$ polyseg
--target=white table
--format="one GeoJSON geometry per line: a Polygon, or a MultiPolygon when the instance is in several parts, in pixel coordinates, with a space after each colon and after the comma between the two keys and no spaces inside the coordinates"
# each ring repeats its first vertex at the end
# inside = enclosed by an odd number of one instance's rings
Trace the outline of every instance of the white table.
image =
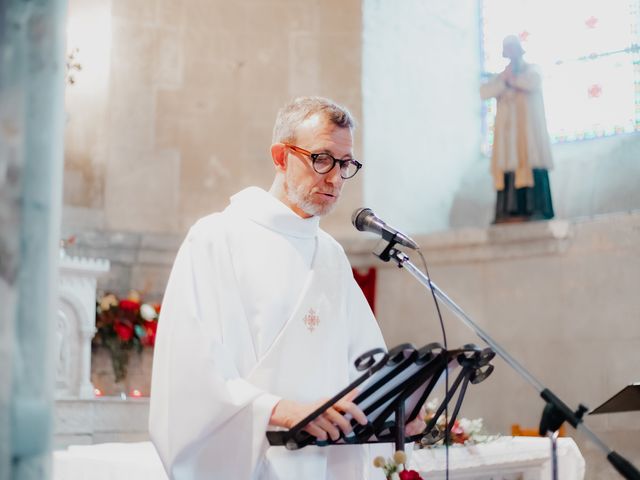
{"type": "MultiPolygon", "coordinates": [[[[457,446],[450,448],[450,479],[499,480],[551,480],[549,439],[526,437],[502,437],[492,442],[469,447],[457,446]]],[[[65,450],[54,452],[54,480],[167,480],[166,474],[151,442],[133,443],[111,443],[72,446],[65,450]]],[[[563,480],[582,480],[584,476],[584,459],[572,438],[560,438],[558,447],[559,465],[559,478],[563,480]]],[[[430,480],[444,478],[445,453],[443,448],[410,451],[409,467],[420,472],[430,480]]],[[[376,476],[382,471],[377,469],[376,476]]]]}
{"type": "Polygon", "coordinates": [[[151,442],[137,442],[135,443],[108,443],[89,445],[74,445],[60,451],[54,451],[53,458],[53,480],[169,480],[154,447],[151,442]]]}

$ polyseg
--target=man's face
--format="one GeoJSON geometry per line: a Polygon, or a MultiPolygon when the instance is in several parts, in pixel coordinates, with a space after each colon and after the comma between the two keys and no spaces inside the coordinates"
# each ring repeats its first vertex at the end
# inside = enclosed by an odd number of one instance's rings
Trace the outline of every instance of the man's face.
{"type": "MultiPolygon", "coordinates": [[[[345,180],[341,178],[339,165],[335,165],[331,171],[325,174],[319,174],[313,168],[311,158],[287,148],[287,163],[284,187],[288,206],[295,212],[303,218],[326,215],[335,207],[339,197],[345,180]]],[[[313,153],[328,153],[337,159],[346,159],[353,158],[352,148],[353,144],[351,129],[337,127],[329,122],[321,114],[316,114],[304,121],[296,130],[296,136],[295,145],[313,153]]]]}

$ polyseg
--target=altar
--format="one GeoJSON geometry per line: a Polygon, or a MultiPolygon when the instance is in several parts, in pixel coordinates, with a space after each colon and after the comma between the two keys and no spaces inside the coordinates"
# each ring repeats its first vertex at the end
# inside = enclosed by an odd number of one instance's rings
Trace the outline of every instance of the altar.
{"type": "MultiPolygon", "coordinates": [[[[550,442],[547,438],[524,437],[502,437],[489,443],[467,446],[454,446],[449,449],[450,479],[479,480],[550,480],[550,442]]],[[[94,480],[166,480],[167,476],[151,442],[132,443],[108,443],[92,445],[75,445],[54,453],[53,480],[78,480],[90,478],[94,480]]],[[[562,480],[583,480],[585,471],[584,459],[572,438],[558,438],[559,476],[562,480]]],[[[419,471],[425,479],[445,479],[445,452],[443,448],[410,451],[409,468],[419,471]]],[[[370,479],[384,479],[382,471],[371,466],[370,479]]]]}

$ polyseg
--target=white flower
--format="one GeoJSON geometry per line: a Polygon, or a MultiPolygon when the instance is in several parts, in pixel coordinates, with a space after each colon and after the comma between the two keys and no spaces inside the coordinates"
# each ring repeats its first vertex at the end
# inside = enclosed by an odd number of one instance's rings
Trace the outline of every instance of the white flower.
{"type": "Polygon", "coordinates": [[[101,311],[106,311],[113,307],[117,306],[119,304],[118,300],[114,294],[107,294],[100,299],[100,307],[101,311]]]}
{"type": "Polygon", "coordinates": [[[427,401],[426,407],[428,411],[435,412],[439,405],[439,400],[436,398],[435,398],[428,402],[427,401]]]}
{"type": "Polygon", "coordinates": [[[483,428],[483,419],[479,418],[473,419],[462,418],[459,420],[459,424],[463,431],[469,436],[470,440],[474,440],[482,432],[483,428]]]}
{"type": "Polygon", "coordinates": [[[157,313],[155,309],[150,305],[146,303],[145,303],[140,306],[140,314],[142,318],[148,321],[150,321],[156,318],[157,317],[157,313]]]}

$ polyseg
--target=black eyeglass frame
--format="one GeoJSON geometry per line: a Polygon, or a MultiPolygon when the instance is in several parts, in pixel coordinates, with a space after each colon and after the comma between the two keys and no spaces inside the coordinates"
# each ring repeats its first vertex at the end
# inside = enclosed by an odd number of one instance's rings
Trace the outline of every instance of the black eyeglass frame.
{"type": "Polygon", "coordinates": [[[343,160],[337,159],[328,153],[314,153],[302,148],[285,142],[284,145],[294,151],[307,156],[312,160],[312,166],[315,172],[322,174],[327,174],[332,171],[336,164],[339,164],[340,174],[341,178],[346,180],[354,177],[363,166],[361,163],[354,159],[347,159],[343,160]],[[325,155],[332,159],[333,162],[330,168],[325,171],[318,170],[316,166],[316,161],[320,155],[325,155]],[[356,169],[352,175],[345,177],[343,173],[343,165],[347,165],[351,164],[355,165],[356,169]]]}

